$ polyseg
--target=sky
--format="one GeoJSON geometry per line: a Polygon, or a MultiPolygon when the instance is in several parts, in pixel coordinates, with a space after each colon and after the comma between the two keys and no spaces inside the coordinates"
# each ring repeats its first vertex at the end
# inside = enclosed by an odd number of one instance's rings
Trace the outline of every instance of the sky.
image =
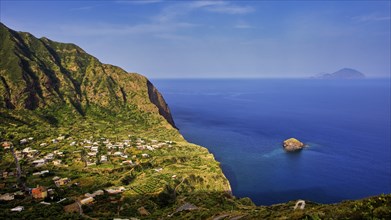
{"type": "Polygon", "coordinates": [[[147,0],[119,1],[15,1],[0,0],[0,21],[10,28],[19,31],[27,31],[38,37],[46,37],[54,41],[74,43],[103,62],[118,66],[129,72],[137,72],[151,78],[276,78],[306,77],[323,72],[331,73],[346,67],[355,69],[371,77],[389,77],[391,72],[390,1],[322,1],[259,1],[184,1],[147,0]]]}

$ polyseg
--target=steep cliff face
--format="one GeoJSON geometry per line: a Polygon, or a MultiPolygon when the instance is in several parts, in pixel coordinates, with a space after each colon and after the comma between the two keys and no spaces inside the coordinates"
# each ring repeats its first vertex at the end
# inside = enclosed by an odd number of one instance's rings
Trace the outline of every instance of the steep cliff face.
{"type": "Polygon", "coordinates": [[[155,104],[158,108],[160,116],[161,115],[172,125],[175,127],[175,124],[171,114],[170,110],[163,97],[159,92],[153,85],[150,81],[147,81],[147,85],[149,98],[153,104],[155,104]]]}
{"type": "Polygon", "coordinates": [[[79,47],[73,44],[60,43],[44,38],[39,39],[28,33],[12,31],[0,22],[0,108],[13,109],[27,109],[32,110],[60,104],[70,105],[82,115],[86,113],[88,106],[92,104],[113,110],[120,111],[122,107],[128,105],[137,106],[141,111],[158,113],[163,117],[175,128],[175,125],[169,109],[162,96],[158,91],[145,77],[135,73],[128,73],[118,67],[102,63],[96,58],[88,54],[79,47]]]}

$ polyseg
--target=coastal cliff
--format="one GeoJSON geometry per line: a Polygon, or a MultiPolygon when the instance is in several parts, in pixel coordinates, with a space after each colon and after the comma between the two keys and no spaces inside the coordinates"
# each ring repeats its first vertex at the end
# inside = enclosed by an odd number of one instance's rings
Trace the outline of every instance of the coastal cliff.
{"type": "Polygon", "coordinates": [[[159,91],[145,77],[135,73],[129,73],[118,67],[102,63],[79,47],[73,44],[58,43],[45,38],[39,39],[28,33],[14,31],[0,23],[1,56],[0,65],[0,107],[10,109],[27,109],[31,110],[49,107],[55,105],[69,105],[82,115],[86,114],[89,105],[94,105],[119,111],[123,106],[128,105],[136,106],[142,110],[148,112],[158,113],[163,117],[175,128],[175,124],[168,107],[159,91]]]}
{"type": "MultiPolygon", "coordinates": [[[[27,198],[33,209],[24,212],[31,216],[40,215],[35,206],[36,199],[24,191],[24,186],[33,188],[39,185],[45,188],[57,186],[50,176],[44,175],[38,179],[32,174],[46,170],[67,180],[62,189],[58,188],[55,192],[72,201],[77,197],[80,202],[94,191],[103,190],[109,195],[119,189],[122,197],[114,198],[110,197],[110,201],[124,200],[127,209],[121,212],[124,216],[134,215],[129,210],[139,210],[157,217],[161,211],[170,212],[177,202],[185,200],[195,203],[201,197],[212,200],[226,195],[231,197],[231,188],[218,163],[207,149],[187,142],[177,130],[169,108],[163,97],[155,86],[145,77],[136,73],[129,73],[118,67],[103,63],[74,44],[60,43],[44,38],[37,38],[28,33],[13,31],[0,22],[0,170],[8,174],[0,180],[0,199],[13,195],[15,188],[10,182],[14,181],[22,192],[20,198],[27,198]],[[18,177],[9,175],[16,164],[22,168],[18,177]],[[80,184],[77,188],[69,182],[80,184]],[[11,145],[14,155],[8,150],[11,145]],[[80,192],[92,192],[85,195],[80,192]]],[[[91,206],[96,210],[88,215],[99,217],[110,215],[121,206],[113,209],[105,197],[98,197],[91,206]]],[[[68,208],[67,204],[62,204],[57,211],[59,216],[66,215],[68,208]]],[[[29,203],[12,199],[9,204],[25,206],[29,203]]],[[[13,216],[9,209],[5,208],[1,218],[13,216]]],[[[53,198],[45,201],[56,202],[53,198]]]]}

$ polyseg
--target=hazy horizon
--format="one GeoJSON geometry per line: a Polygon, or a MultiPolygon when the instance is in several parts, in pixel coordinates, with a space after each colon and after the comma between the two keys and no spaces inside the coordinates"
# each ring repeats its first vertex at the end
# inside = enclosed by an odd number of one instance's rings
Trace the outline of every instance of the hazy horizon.
{"type": "Polygon", "coordinates": [[[321,72],[331,73],[343,68],[353,68],[363,73],[369,78],[389,78],[391,70],[390,39],[390,1],[384,1],[197,1],[167,1],[161,0],[125,1],[11,1],[0,1],[0,20],[11,29],[29,32],[38,37],[45,37],[56,41],[76,44],[103,62],[118,66],[129,72],[136,72],[155,79],[168,78],[306,78],[321,72]]]}

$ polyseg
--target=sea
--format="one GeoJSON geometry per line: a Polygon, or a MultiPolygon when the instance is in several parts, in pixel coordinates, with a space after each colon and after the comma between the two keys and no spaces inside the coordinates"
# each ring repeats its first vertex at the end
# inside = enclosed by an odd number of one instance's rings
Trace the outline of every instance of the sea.
{"type": "Polygon", "coordinates": [[[295,79],[156,79],[152,81],[163,95],[171,110],[174,120],[182,135],[190,142],[206,147],[221,164],[222,170],[230,182],[235,197],[249,197],[258,205],[268,205],[301,199],[322,203],[333,203],[351,199],[358,199],[385,193],[391,193],[391,152],[390,135],[391,131],[390,106],[391,95],[390,79],[338,80],[295,79]],[[296,153],[288,153],[283,150],[282,141],[292,137],[296,138],[306,144],[306,149],[296,153]]]}

